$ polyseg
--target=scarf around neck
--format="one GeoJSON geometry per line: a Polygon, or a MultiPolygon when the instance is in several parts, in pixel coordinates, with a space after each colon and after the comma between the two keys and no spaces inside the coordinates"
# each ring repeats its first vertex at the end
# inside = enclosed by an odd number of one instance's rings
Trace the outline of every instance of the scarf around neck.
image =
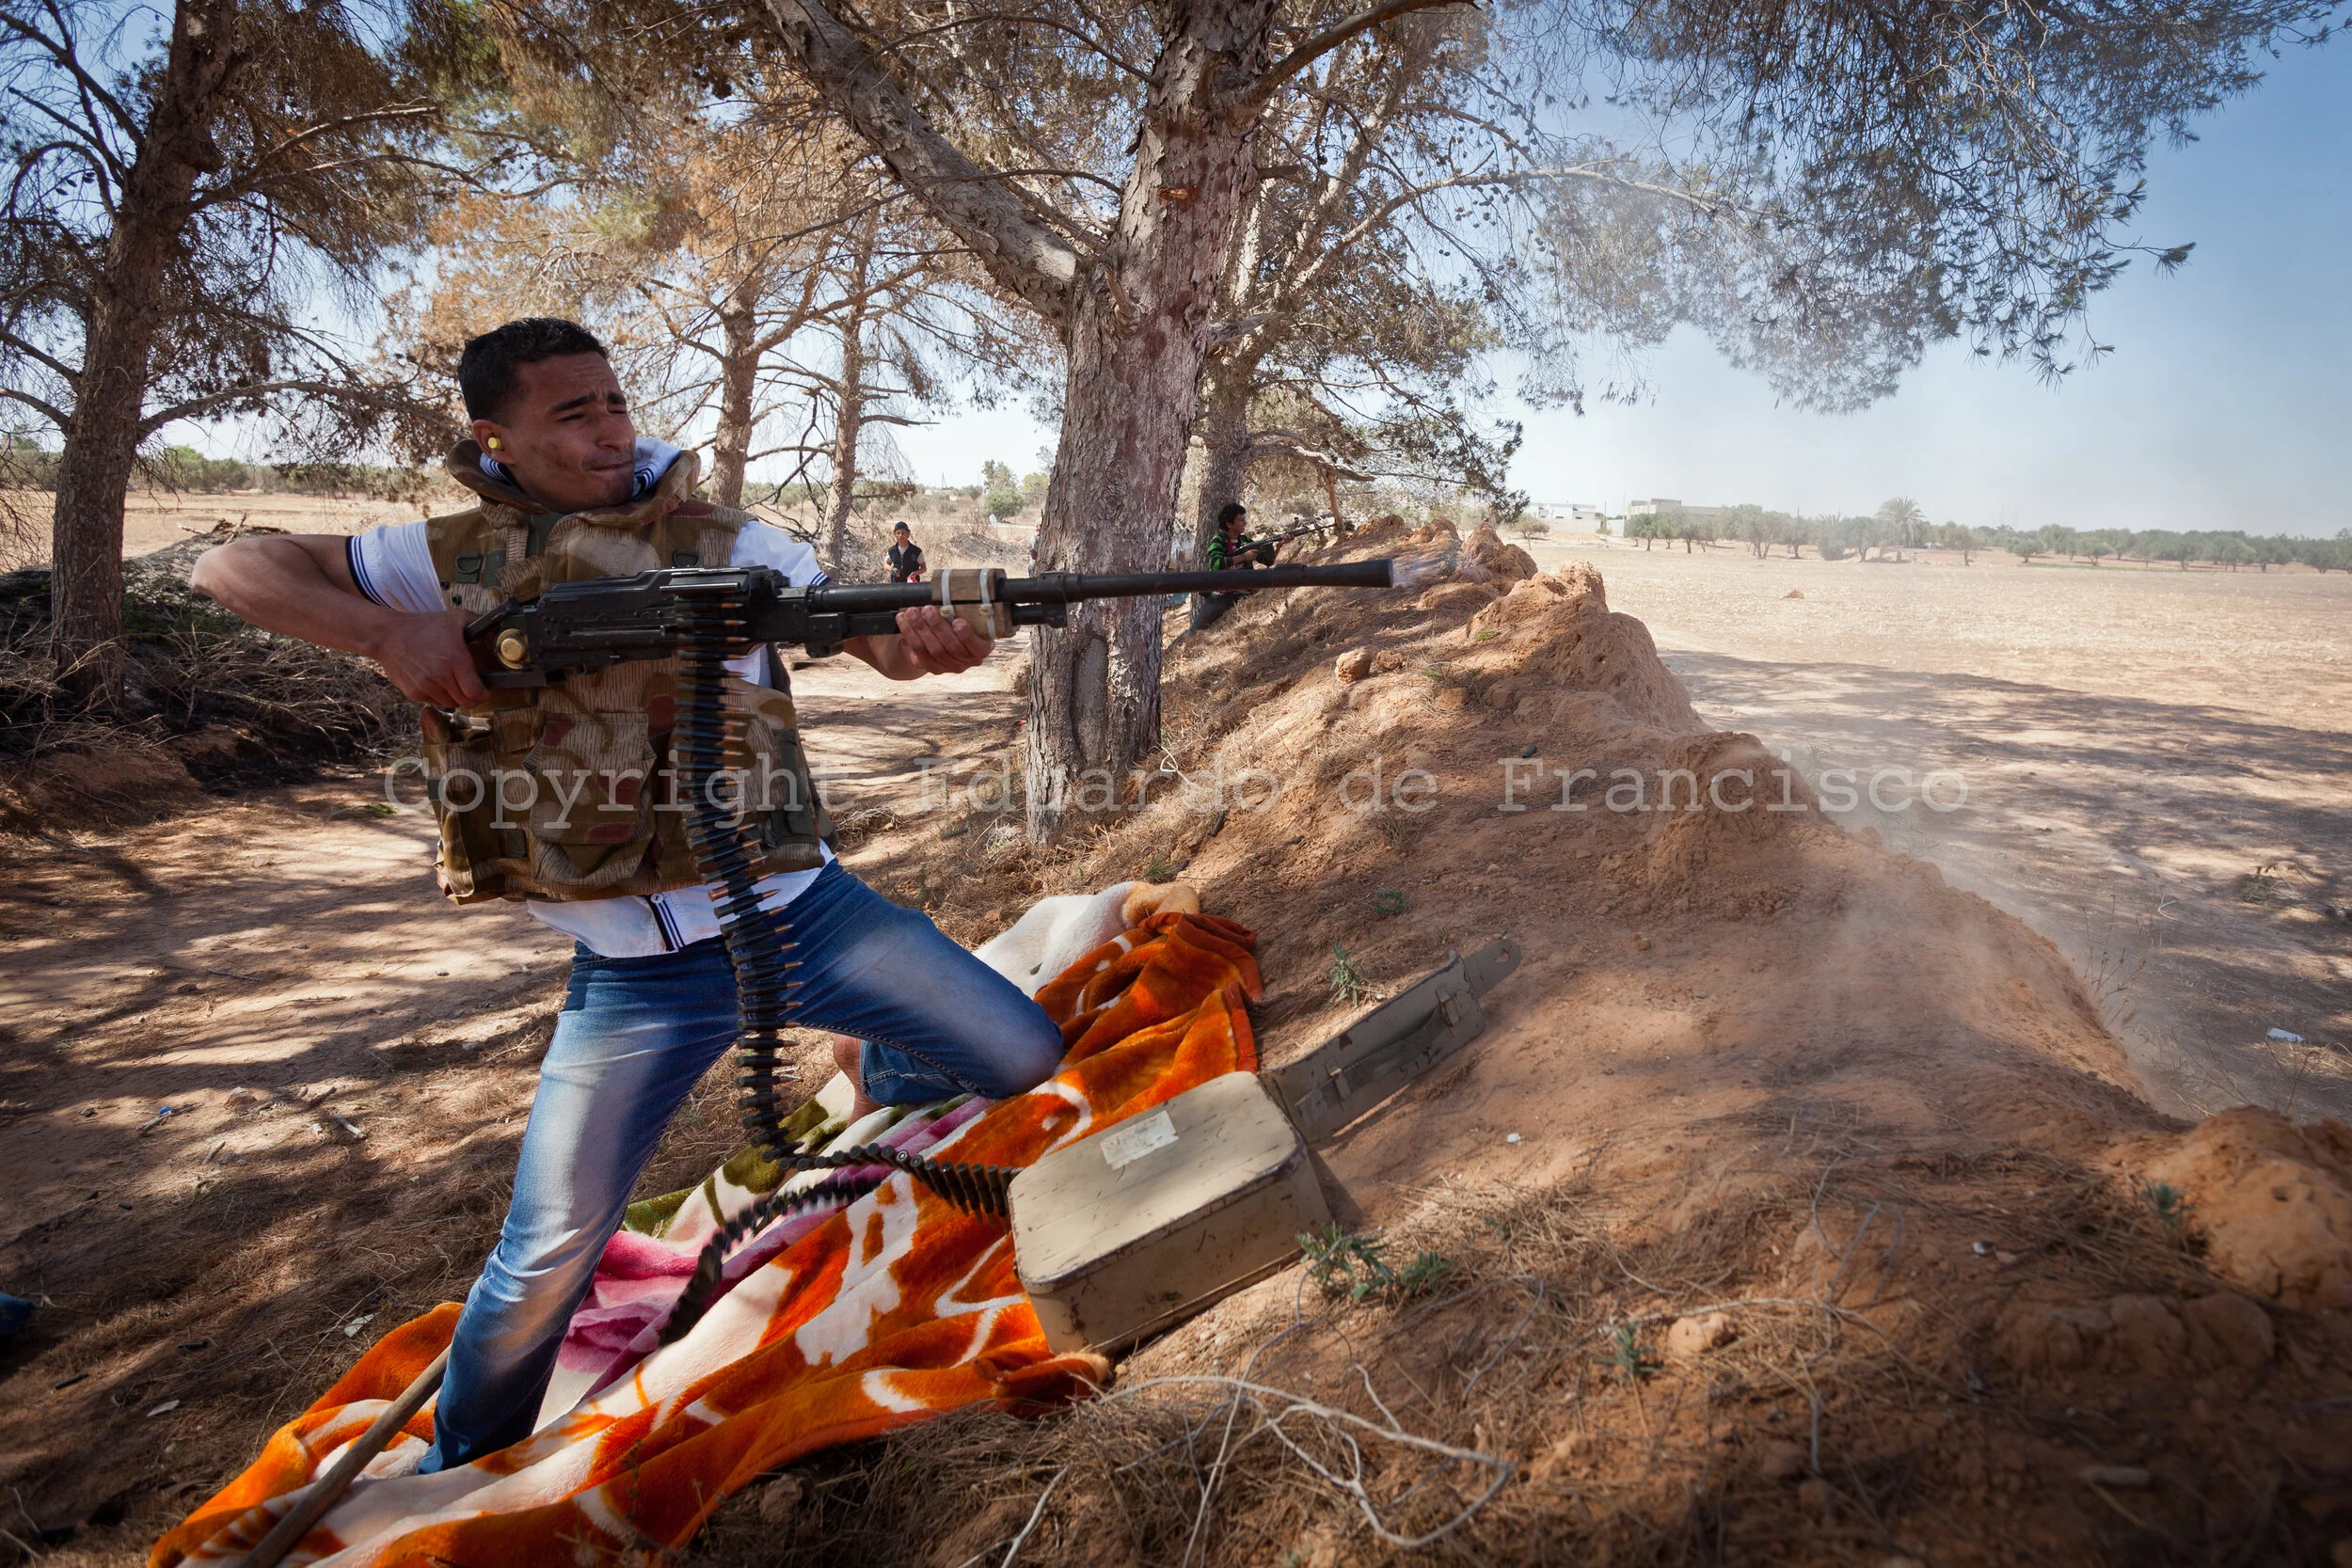
{"type": "MultiPolygon", "coordinates": [[[[635,442],[632,468],[632,488],[623,505],[644,499],[681,455],[681,449],[658,439],[640,437],[635,442]]],[[[485,451],[479,458],[479,465],[485,475],[518,490],[522,489],[513,471],[485,451]]]]}

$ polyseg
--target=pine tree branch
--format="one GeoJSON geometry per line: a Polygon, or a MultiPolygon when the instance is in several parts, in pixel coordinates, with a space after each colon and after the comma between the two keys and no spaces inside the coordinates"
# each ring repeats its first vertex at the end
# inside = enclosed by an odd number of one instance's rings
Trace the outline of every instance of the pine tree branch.
{"type": "Polygon", "coordinates": [[[47,402],[15,388],[0,385],[0,397],[17,402],[34,409],[62,433],[69,421],[65,413],[47,402]]]}
{"type": "Polygon", "coordinates": [[[410,400],[399,394],[338,382],[305,379],[290,379],[245,383],[190,398],[146,415],[138,425],[142,440],[176,420],[197,417],[225,404],[283,391],[292,391],[344,403],[393,407],[406,405],[410,400]]]}
{"type": "Polygon", "coordinates": [[[78,43],[55,0],[48,0],[44,7],[59,30],[56,40],[18,17],[0,11],[0,24],[47,54],[72,77],[84,101],[103,104],[119,129],[135,140],[143,135],[143,124],[111,91],[80,63],[78,43]]]}
{"type": "Polygon", "coordinates": [[[77,368],[41,349],[31,341],[11,331],[0,330],[0,346],[31,359],[48,369],[70,387],[77,385],[80,372],[77,368]]]}
{"type": "Polygon", "coordinates": [[[857,38],[818,0],[764,0],[778,40],[830,107],[858,133],[931,214],[967,245],[993,277],[1053,321],[1063,320],[1073,300],[1080,256],[1070,245],[1035,217],[1000,174],[984,168],[943,134],[878,63],[878,51],[857,38]]]}
{"type": "Polygon", "coordinates": [[[1231,112],[1245,118],[1253,116],[1281,87],[1318,59],[1357,36],[1394,18],[1420,10],[1463,4],[1474,4],[1474,0],[1388,0],[1383,4],[1348,18],[1298,45],[1230,102],[1231,112]]]}

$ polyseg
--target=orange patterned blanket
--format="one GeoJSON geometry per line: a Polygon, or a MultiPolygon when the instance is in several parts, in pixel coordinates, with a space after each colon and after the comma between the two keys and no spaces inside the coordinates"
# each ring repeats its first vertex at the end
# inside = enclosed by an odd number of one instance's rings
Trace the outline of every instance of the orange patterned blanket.
{"type": "MultiPolygon", "coordinates": [[[[865,1438],[982,1401],[1035,1412],[1087,1396],[1109,1375],[1100,1356],[1051,1354],[1016,1279],[1009,1238],[997,1223],[967,1216],[899,1175],[825,1219],[741,1280],[676,1344],[653,1351],[522,1443],[464,1468],[425,1477],[412,1471],[431,1441],[431,1410],[420,1415],[286,1561],[566,1568],[686,1543],[724,1497],[767,1471],[835,1443],[865,1438]]],[[[1089,955],[1038,992],[1069,1045],[1060,1071],[1030,1093],[996,1105],[921,1149],[963,1161],[1019,1166],[1228,1071],[1255,1069],[1257,1056],[1243,1004],[1260,991],[1251,932],[1216,917],[1163,912],[1089,955]]],[[[452,1303],[389,1332],[309,1409],[273,1435],[256,1462],[156,1544],[150,1568],[234,1560],[259,1542],[292,1500],[448,1342],[459,1309],[452,1303]]]]}

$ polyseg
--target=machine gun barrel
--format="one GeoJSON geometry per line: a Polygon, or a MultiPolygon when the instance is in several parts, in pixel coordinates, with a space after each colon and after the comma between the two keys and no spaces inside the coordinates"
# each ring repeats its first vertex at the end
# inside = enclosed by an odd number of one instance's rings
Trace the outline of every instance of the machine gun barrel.
{"type": "MultiPolygon", "coordinates": [[[[985,579],[985,600],[1012,605],[1064,605],[1093,599],[1305,587],[1388,588],[1393,585],[1391,561],[1382,559],[1328,565],[1292,565],[1255,569],[1096,575],[1059,573],[1015,578],[993,572],[977,573],[955,572],[955,577],[985,579]]],[[[946,571],[928,583],[828,585],[805,590],[804,605],[809,613],[867,613],[942,604],[943,587],[951,594],[950,604],[972,602],[946,571]]]]}
{"type": "Polygon", "coordinates": [[[1157,594],[1207,594],[1298,587],[1388,588],[1393,586],[1392,562],[1383,559],[1327,565],[1283,565],[1248,570],[1200,571],[1099,577],[1059,575],[1014,581],[1008,586],[1018,588],[1029,583],[1047,585],[1061,581],[1073,586],[1064,602],[1097,596],[1135,596],[1157,594]]]}

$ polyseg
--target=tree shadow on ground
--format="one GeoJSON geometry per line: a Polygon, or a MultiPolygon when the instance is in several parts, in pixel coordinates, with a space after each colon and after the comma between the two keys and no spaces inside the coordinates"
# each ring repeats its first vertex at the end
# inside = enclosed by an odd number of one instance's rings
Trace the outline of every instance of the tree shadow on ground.
{"type": "Polygon", "coordinates": [[[2352,1116],[2352,926],[2330,911],[2352,901],[2352,800],[2340,782],[2352,774],[2352,735],[2265,721],[2241,708],[2098,695],[2004,680],[1836,663],[1779,662],[1676,651],[1664,656],[1710,724],[1755,733],[1819,787],[1835,769],[1852,769],[1853,809],[1832,816],[1851,831],[1876,828],[1888,848],[1935,863],[1950,880],[2024,919],[2066,952],[2166,1108],[2193,1115],[2249,1101],[2299,1115],[2352,1116]],[[1933,788],[1943,811],[1921,803],[1918,785],[1938,771],[1959,776],[1933,788]],[[2273,1028],[2303,1037],[2301,1043],[2272,1038],[2273,1028]]]}

